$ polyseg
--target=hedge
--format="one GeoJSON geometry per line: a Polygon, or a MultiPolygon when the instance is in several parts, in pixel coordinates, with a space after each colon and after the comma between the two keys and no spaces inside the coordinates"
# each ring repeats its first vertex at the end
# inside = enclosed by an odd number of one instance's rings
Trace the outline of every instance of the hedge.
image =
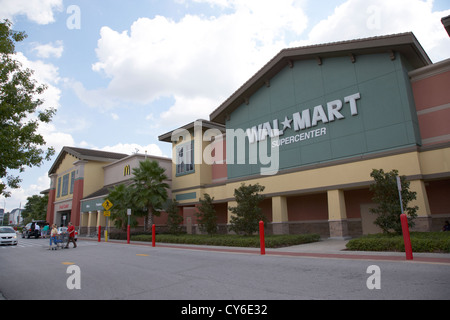
{"type": "MultiPolygon", "coordinates": [[[[204,245],[238,247],[249,247],[258,248],[260,245],[260,241],[259,236],[220,235],[208,236],[210,235],[197,235],[183,234],[179,235],[161,234],[157,234],[155,238],[156,242],[167,243],[204,245]]],[[[276,248],[315,242],[320,240],[320,235],[316,234],[303,234],[299,235],[265,235],[265,244],[266,248],[276,248]]],[[[131,240],[136,241],[152,241],[151,235],[136,235],[131,237],[131,240]]]]}
{"type": "MultiPolygon", "coordinates": [[[[348,250],[355,251],[387,251],[404,252],[404,243],[402,235],[382,234],[376,234],[374,235],[369,235],[350,240],[346,246],[348,250]]],[[[450,253],[450,232],[411,232],[410,236],[411,238],[411,243],[413,252],[450,253]]]]}

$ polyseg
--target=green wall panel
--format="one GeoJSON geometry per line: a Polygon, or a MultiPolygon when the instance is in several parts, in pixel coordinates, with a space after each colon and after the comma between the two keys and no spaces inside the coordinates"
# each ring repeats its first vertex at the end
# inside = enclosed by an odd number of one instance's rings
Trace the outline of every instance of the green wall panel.
{"type": "MultiPolygon", "coordinates": [[[[408,65],[398,53],[393,61],[388,53],[357,56],[354,64],[348,56],[323,59],[320,66],[315,59],[295,62],[293,68],[287,66],[270,80],[270,86],[262,86],[249,100],[249,104],[242,104],[231,115],[226,124],[227,129],[245,131],[254,127],[258,130],[267,122],[273,127],[273,121],[277,121],[279,129],[283,129],[285,117],[291,120],[289,128],[279,138],[279,144],[283,139],[283,144],[279,148],[279,170],[294,168],[321,162],[329,161],[411,145],[420,145],[420,134],[408,72],[408,65]],[[324,110],[325,122],[318,121],[317,125],[297,131],[294,130],[294,114],[298,113],[303,118],[307,116],[302,112],[308,109],[312,121],[314,111],[324,110]],[[330,114],[326,104],[335,100],[341,100],[342,108],[335,113],[331,110],[335,117],[334,121],[328,121],[330,114]],[[360,99],[356,100],[357,114],[351,115],[350,104],[345,102],[344,97],[360,93],[360,99]],[[322,132],[319,136],[307,139],[302,139],[312,131],[322,132]],[[322,109],[315,107],[321,105],[322,109]]],[[[249,138],[245,139],[245,153],[237,155],[238,146],[244,145],[227,138],[228,174],[229,179],[259,174],[261,168],[270,165],[252,164],[259,159],[249,155],[249,138]],[[230,157],[231,147],[235,152],[235,158],[230,157]]],[[[270,136],[264,141],[254,142],[258,145],[265,143],[272,152],[270,136]]]]}

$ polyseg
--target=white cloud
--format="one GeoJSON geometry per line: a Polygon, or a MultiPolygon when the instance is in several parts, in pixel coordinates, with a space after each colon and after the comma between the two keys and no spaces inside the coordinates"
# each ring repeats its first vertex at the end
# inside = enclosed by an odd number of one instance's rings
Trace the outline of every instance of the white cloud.
{"type": "Polygon", "coordinates": [[[212,111],[218,106],[219,101],[212,99],[204,97],[187,98],[180,96],[175,96],[175,104],[169,108],[169,110],[165,111],[160,114],[160,119],[156,123],[163,127],[168,127],[173,129],[180,126],[198,119],[202,119],[209,120],[209,116],[212,111]]]}
{"type": "MultiPolygon", "coordinates": [[[[46,84],[47,88],[39,98],[44,100],[43,104],[37,108],[40,110],[51,108],[60,109],[61,88],[59,90],[58,85],[66,80],[61,78],[57,67],[50,63],[46,63],[40,60],[33,61],[29,59],[20,52],[15,54],[14,58],[21,63],[23,68],[28,68],[34,71],[33,78],[40,84],[46,84]]],[[[58,150],[62,149],[63,146],[70,145],[70,146],[75,145],[75,141],[70,133],[66,133],[56,127],[54,123],[50,122],[51,123],[40,123],[37,132],[43,136],[47,147],[51,146],[58,150]]],[[[69,130],[75,130],[74,125],[68,126],[69,130]]],[[[83,125],[77,122],[77,126],[83,125]]]]}
{"type": "Polygon", "coordinates": [[[438,61],[449,57],[450,47],[450,42],[447,34],[441,23],[441,18],[450,14],[450,10],[438,12],[433,11],[433,0],[398,0],[394,1],[388,0],[348,0],[336,8],[334,13],[314,26],[308,36],[308,40],[298,42],[299,46],[314,43],[322,43],[399,33],[412,31],[433,61],[438,61]]]}
{"type": "Polygon", "coordinates": [[[125,143],[119,143],[113,146],[106,146],[102,148],[92,148],[94,149],[98,149],[103,151],[107,151],[127,154],[138,153],[143,154],[147,153],[148,155],[161,156],[165,156],[160,148],[155,144],[149,144],[144,146],[134,143],[129,144],[125,143]]]}
{"type": "MultiPolygon", "coordinates": [[[[89,90],[80,85],[76,85],[76,92],[81,99],[92,106],[101,106],[98,102],[102,101],[102,107],[114,107],[125,102],[148,104],[162,97],[176,97],[176,102],[169,111],[175,116],[185,114],[195,104],[203,107],[194,107],[189,114],[189,119],[204,117],[261,67],[280,50],[287,46],[287,35],[300,35],[306,28],[307,18],[299,4],[304,1],[285,0],[275,1],[228,1],[207,0],[210,4],[228,7],[227,12],[215,17],[187,15],[178,21],[160,16],[152,18],[140,18],[131,25],[130,30],[119,32],[106,26],[101,29],[96,52],[98,60],[91,68],[111,79],[107,87],[89,90]],[[183,101],[189,104],[183,106],[183,101]]],[[[163,120],[169,118],[167,111],[161,116],[163,120]]]]}
{"type": "Polygon", "coordinates": [[[54,108],[57,109],[60,105],[61,90],[56,86],[60,83],[61,79],[59,75],[58,67],[50,63],[46,63],[40,60],[33,61],[28,59],[23,53],[17,52],[14,56],[14,58],[21,63],[23,68],[28,68],[34,71],[33,77],[39,84],[43,84],[47,85],[47,88],[40,97],[44,102],[40,107],[40,109],[54,108]]]}
{"type": "Polygon", "coordinates": [[[42,44],[35,44],[34,48],[31,50],[36,51],[38,57],[47,59],[48,58],[52,57],[59,58],[61,57],[64,50],[63,43],[62,41],[57,41],[53,44],[54,43],[42,44]]]}
{"type": "MultiPolygon", "coordinates": [[[[10,211],[16,208],[19,208],[19,206],[23,209],[27,202],[27,198],[34,195],[38,195],[42,196],[40,192],[49,188],[50,186],[50,180],[46,172],[44,175],[40,176],[36,179],[36,183],[28,185],[29,186],[9,190],[12,196],[6,199],[6,211],[10,211]]],[[[3,202],[1,206],[3,208],[3,202]]]]}
{"type": "Polygon", "coordinates": [[[57,129],[53,123],[41,123],[38,129],[38,133],[43,136],[47,147],[53,147],[56,151],[60,150],[65,146],[75,146],[75,141],[72,135],[68,133],[65,133],[57,129]]]}
{"type": "Polygon", "coordinates": [[[61,0],[0,0],[0,19],[8,19],[12,21],[14,20],[14,16],[19,15],[26,15],[28,19],[39,24],[47,24],[51,23],[55,21],[54,16],[54,11],[62,11],[63,7],[63,1],[61,0]]]}

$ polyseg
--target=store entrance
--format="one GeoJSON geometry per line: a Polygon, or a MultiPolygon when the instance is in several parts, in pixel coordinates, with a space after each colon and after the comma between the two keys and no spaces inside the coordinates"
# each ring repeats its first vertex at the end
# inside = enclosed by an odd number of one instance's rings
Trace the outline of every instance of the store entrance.
{"type": "Polygon", "coordinates": [[[69,210],[67,211],[61,211],[57,213],[57,220],[56,218],[57,226],[60,227],[67,227],[69,222],[70,222],[71,216],[71,211],[69,210]]]}

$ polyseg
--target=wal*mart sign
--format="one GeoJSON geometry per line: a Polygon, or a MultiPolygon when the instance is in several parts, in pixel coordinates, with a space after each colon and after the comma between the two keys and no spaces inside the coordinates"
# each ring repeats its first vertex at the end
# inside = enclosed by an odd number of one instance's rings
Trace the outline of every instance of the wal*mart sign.
{"type": "MultiPolygon", "coordinates": [[[[326,107],[319,105],[312,108],[302,110],[302,111],[293,113],[291,117],[285,116],[284,121],[280,122],[284,127],[281,131],[278,118],[270,122],[266,122],[245,130],[250,144],[260,141],[265,141],[267,137],[276,138],[284,135],[288,128],[296,132],[309,129],[316,126],[321,122],[325,124],[337,120],[345,119],[344,115],[340,111],[348,105],[350,109],[350,113],[353,117],[358,115],[357,102],[355,102],[361,98],[360,93],[356,93],[349,96],[344,97],[344,103],[340,100],[334,100],[327,103],[326,107]]],[[[320,128],[281,139],[272,141],[272,147],[278,147],[287,144],[297,142],[316,137],[321,136],[326,134],[326,128],[320,128]]]]}

